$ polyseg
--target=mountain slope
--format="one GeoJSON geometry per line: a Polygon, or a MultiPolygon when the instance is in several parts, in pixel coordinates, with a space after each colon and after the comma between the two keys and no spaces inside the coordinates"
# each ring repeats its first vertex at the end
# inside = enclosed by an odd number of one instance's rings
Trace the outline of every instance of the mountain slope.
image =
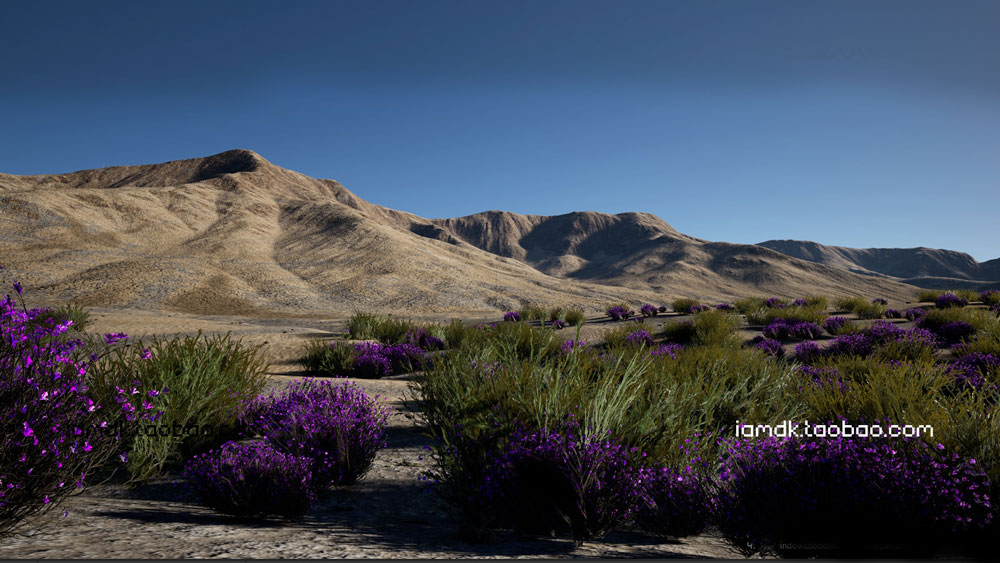
{"type": "Polygon", "coordinates": [[[971,288],[1000,285],[1000,258],[980,263],[966,253],[948,250],[925,248],[875,248],[861,249],[824,245],[810,241],[784,240],[770,240],[758,244],[790,256],[863,274],[893,279],[921,287],[934,288],[971,288]]]}
{"type": "Polygon", "coordinates": [[[579,213],[550,217],[491,212],[455,219],[433,220],[367,203],[335,181],[315,179],[274,165],[251,151],[235,150],[208,157],[150,165],[113,167],[57,175],[29,176],[0,175],[0,254],[9,274],[29,288],[34,300],[75,301],[83,304],[168,309],[209,314],[348,312],[358,309],[409,312],[481,311],[516,308],[531,303],[554,305],[576,304],[594,311],[615,300],[662,303],[680,295],[716,299],[763,293],[795,296],[813,293],[911,296],[913,288],[886,280],[876,280],[796,259],[760,247],[706,242],[677,232],[657,217],[642,213],[619,214],[579,213]]]}

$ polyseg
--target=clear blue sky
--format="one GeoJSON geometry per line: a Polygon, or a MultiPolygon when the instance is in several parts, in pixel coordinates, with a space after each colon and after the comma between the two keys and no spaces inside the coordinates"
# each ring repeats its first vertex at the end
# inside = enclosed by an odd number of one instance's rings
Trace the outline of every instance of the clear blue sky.
{"type": "Polygon", "coordinates": [[[64,2],[0,0],[0,171],[18,174],[49,173],[204,156],[233,148],[251,148],[276,164],[317,177],[337,179],[366,200],[429,217],[461,216],[489,209],[552,215],[576,210],[652,212],[687,234],[707,239],[751,243],[779,237],[858,247],[938,247],[965,251],[982,261],[1000,255],[1000,2],[843,1],[613,2],[473,1],[64,2]]]}

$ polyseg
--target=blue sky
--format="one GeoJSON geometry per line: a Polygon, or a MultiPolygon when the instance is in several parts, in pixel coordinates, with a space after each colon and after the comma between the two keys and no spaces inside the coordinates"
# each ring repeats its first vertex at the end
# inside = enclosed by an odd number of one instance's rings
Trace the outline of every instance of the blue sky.
{"type": "Polygon", "coordinates": [[[422,1],[234,2],[0,2],[0,171],[18,174],[50,173],[205,156],[233,148],[250,148],[276,164],[317,177],[334,178],[366,200],[436,219],[494,209],[549,215],[581,210],[653,212],[684,233],[712,240],[753,243],[778,237],[857,247],[937,247],[964,251],[983,261],[1000,255],[1000,2],[659,1],[655,2],[422,1]]]}

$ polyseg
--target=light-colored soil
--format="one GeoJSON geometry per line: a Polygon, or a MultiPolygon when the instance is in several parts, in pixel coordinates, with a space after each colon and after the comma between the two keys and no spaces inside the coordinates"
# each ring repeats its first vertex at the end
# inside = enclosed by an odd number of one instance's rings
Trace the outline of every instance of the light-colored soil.
{"type": "MultiPolygon", "coordinates": [[[[380,451],[370,472],[354,486],[331,491],[300,522],[241,522],[206,509],[169,478],[130,490],[116,484],[95,485],[68,499],[64,505],[33,522],[31,534],[0,540],[0,559],[151,558],[380,558],[513,558],[671,557],[730,558],[735,556],[718,536],[711,533],[672,542],[637,532],[617,532],[598,542],[576,543],[569,539],[524,537],[513,533],[499,535],[493,543],[468,543],[459,534],[460,523],[437,497],[426,491],[419,475],[431,466],[424,447],[431,444],[403,400],[411,394],[405,377],[379,380],[357,380],[370,394],[382,396],[394,409],[387,430],[388,446],[380,451]]],[[[93,311],[94,324],[88,330],[95,333],[123,331],[133,335],[165,335],[231,331],[249,341],[266,342],[275,387],[304,374],[294,361],[309,338],[329,336],[342,332],[345,319],[277,319],[238,317],[197,317],[188,315],[102,309],[93,311]]],[[[596,338],[604,323],[593,323],[580,337],[596,338]]]]}

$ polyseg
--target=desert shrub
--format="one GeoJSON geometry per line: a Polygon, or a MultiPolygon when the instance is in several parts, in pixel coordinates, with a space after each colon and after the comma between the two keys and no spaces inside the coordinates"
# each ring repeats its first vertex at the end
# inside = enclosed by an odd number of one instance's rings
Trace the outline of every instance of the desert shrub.
{"type": "Polygon", "coordinates": [[[922,308],[916,307],[918,308],[912,308],[906,309],[903,313],[903,317],[910,321],[914,321],[919,318],[926,314],[926,310],[922,308]]]}
{"type": "Polygon", "coordinates": [[[549,322],[560,320],[564,320],[565,316],[566,309],[561,307],[555,307],[549,309],[548,314],[548,318],[549,322]]]}
{"type": "Polygon", "coordinates": [[[683,321],[669,321],[664,323],[661,328],[660,336],[669,341],[682,344],[687,344],[693,341],[695,334],[695,326],[693,320],[687,320],[683,321]]]}
{"type": "Polygon", "coordinates": [[[568,325],[580,327],[587,321],[584,312],[579,309],[567,309],[565,314],[564,319],[568,325]]]}
{"type": "Polygon", "coordinates": [[[871,304],[864,298],[862,297],[843,297],[835,299],[835,307],[840,311],[854,312],[859,307],[871,304]]]}
{"type": "Polygon", "coordinates": [[[804,305],[807,307],[819,310],[823,310],[827,309],[829,301],[827,297],[823,296],[807,296],[805,299],[806,304],[804,305]]]}
{"type": "Polygon", "coordinates": [[[754,311],[765,308],[765,298],[761,297],[752,297],[738,300],[733,303],[738,312],[744,315],[747,315],[754,311]]]}
{"type": "Polygon", "coordinates": [[[926,289],[919,292],[917,298],[917,302],[935,302],[937,298],[946,292],[943,290],[936,290],[926,289]]]}
{"type": "Polygon", "coordinates": [[[673,301],[672,306],[673,311],[683,314],[690,314],[692,308],[701,304],[698,300],[687,298],[680,298],[673,301]]]}
{"type": "Polygon", "coordinates": [[[404,342],[408,331],[413,328],[413,324],[409,321],[386,315],[375,314],[359,312],[355,312],[347,322],[348,337],[353,340],[377,340],[386,344],[398,344],[404,342]]]}
{"type": "MultiPolygon", "coordinates": [[[[149,394],[132,393],[133,386],[123,387],[100,402],[86,385],[88,364],[73,359],[81,342],[64,337],[72,319],[66,318],[57,322],[52,310],[19,308],[12,297],[8,296],[0,305],[0,406],[0,538],[16,533],[24,527],[29,517],[40,515],[61,504],[63,499],[111,460],[127,462],[126,443],[139,424],[154,422],[158,417],[159,392],[154,390],[149,394]],[[54,319],[51,323],[39,319],[54,319]]],[[[15,284],[15,291],[20,295],[21,287],[15,284]]]]}
{"type": "Polygon", "coordinates": [[[754,325],[766,325],[776,320],[781,319],[790,322],[809,322],[817,324],[823,322],[826,318],[825,312],[808,307],[791,306],[787,306],[783,308],[760,308],[749,312],[746,316],[748,323],[754,325]]]}
{"type": "Polygon", "coordinates": [[[878,303],[863,303],[855,306],[853,312],[857,315],[859,319],[871,320],[872,319],[880,319],[884,316],[886,309],[885,305],[878,303]]]}
{"type": "Polygon", "coordinates": [[[924,554],[939,541],[957,537],[957,533],[987,524],[991,506],[985,495],[990,483],[982,470],[971,460],[945,455],[920,440],[839,437],[822,439],[774,438],[730,442],[721,470],[723,484],[718,497],[718,525],[726,540],[746,556],[757,553],[796,557],[827,556],[888,555],[883,549],[896,544],[924,554]]]}
{"type": "Polygon", "coordinates": [[[326,342],[317,339],[309,342],[306,347],[306,351],[301,361],[310,372],[329,377],[349,376],[353,369],[356,355],[354,346],[343,342],[326,342]]]}
{"type": "Polygon", "coordinates": [[[459,348],[466,342],[470,340],[474,340],[482,333],[475,326],[458,319],[451,319],[448,324],[444,325],[442,328],[443,335],[447,348],[459,348]]]}
{"type": "MultiPolygon", "coordinates": [[[[963,308],[932,309],[915,321],[916,326],[939,334],[943,327],[951,323],[965,323],[971,326],[974,331],[984,330],[996,322],[989,313],[981,309],[963,308]]],[[[951,329],[955,330],[956,326],[951,329]]]]}
{"type": "Polygon", "coordinates": [[[961,299],[965,299],[967,303],[979,300],[981,296],[981,293],[977,291],[969,289],[963,290],[956,290],[952,291],[961,299]]]}
{"type": "Polygon", "coordinates": [[[514,311],[509,311],[504,314],[503,317],[504,322],[519,322],[523,319],[521,313],[514,311]]]}
{"type": "Polygon", "coordinates": [[[940,295],[935,299],[935,307],[942,309],[956,307],[964,307],[968,304],[968,300],[952,292],[948,292],[940,295]]]}
{"type": "Polygon", "coordinates": [[[956,379],[959,386],[969,386],[977,389],[981,389],[988,384],[996,385],[1000,384],[1000,356],[994,354],[974,352],[962,356],[953,364],[949,368],[949,373],[956,379]]]}
{"type": "Polygon", "coordinates": [[[483,493],[493,513],[502,522],[529,533],[543,535],[570,534],[579,541],[597,539],[627,522],[640,506],[643,490],[636,452],[609,438],[585,437],[570,423],[553,432],[515,431],[501,453],[491,455],[483,493]]]}
{"type": "Polygon", "coordinates": [[[934,333],[918,328],[902,331],[892,337],[877,344],[873,357],[878,361],[889,362],[908,362],[922,364],[934,363],[935,351],[939,344],[939,338],[934,333]]]}
{"type": "Polygon", "coordinates": [[[824,320],[822,324],[823,329],[829,334],[835,336],[843,334],[850,334],[855,332],[859,332],[863,329],[845,317],[839,316],[834,316],[824,320]]]}
{"type": "Polygon", "coordinates": [[[640,307],[640,313],[645,317],[654,317],[658,315],[658,307],[648,303],[644,304],[640,307]]]}
{"type": "Polygon", "coordinates": [[[979,298],[985,305],[990,306],[1000,304],[1000,290],[996,289],[983,290],[979,295],[979,298]]]}
{"type": "Polygon", "coordinates": [[[787,299],[783,299],[776,297],[768,297],[764,302],[765,307],[770,308],[782,308],[786,307],[789,303],[787,299]]]}
{"type": "Polygon", "coordinates": [[[113,401],[119,389],[135,388],[142,393],[168,388],[170,392],[163,397],[160,407],[164,411],[156,434],[145,432],[135,436],[128,447],[130,461],[129,470],[134,480],[145,480],[179,464],[185,456],[219,445],[234,436],[241,407],[249,399],[261,392],[267,381],[267,365],[262,352],[263,345],[244,344],[242,339],[233,339],[231,334],[206,336],[200,332],[195,336],[144,340],[141,346],[118,347],[92,364],[88,374],[88,384],[95,400],[105,405],[113,401]],[[185,432],[163,432],[164,427],[192,429],[185,432]]]}
{"type": "Polygon", "coordinates": [[[547,316],[547,311],[543,308],[539,306],[529,306],[519,311],[519,313],[521,318],[528,321],[544,321],[547,316]]]}
{"type": "Polygon", "coordinates": [[[635,314],[634,312],[625,305],[620,304],[618,305],[614,305],[608,308],[605,314],[614,321],[619,321],[626,320],[635,314]]]}
{"type": "Polygon", "coordinates": [[[212,450],[193,457],[185,465],[183,475],[188,489],[197,495],[202,503],[221,513],[245,518],[266,515],[277,515],[292,519],[303,516],[317,499],[312,483],[312,458],[290,455],[274,450],[268,442],[256,442],[242,445],[235,442],[226,442],[218,452],[212,450]]]}
{"type": "Polygon", "coordinates": [[[741,321],[737,316],[719,311],[712,310],[699,313],[691,319],[683,321],[665,322],[661,328],[660,336],[669,341],[682,344],[705,345],[723,344],[735,346],[736,340],[734,333],[741,326],[741,321]]]}
{"type": "Polygon", "coordinates": [[[248,407],[244,423],[251,431],[263,436],[276,449],[287,454],[310,458],[313,490],[320,491],[332,485],[350,485],[362,477],[370,468],[379,449],[385,445],[385,427],[390,411],[377,398],[370,398],[362,388],[350,382],[338,384],[306,378],[293,381],[280,393],[257,397],[248,407]]]}

